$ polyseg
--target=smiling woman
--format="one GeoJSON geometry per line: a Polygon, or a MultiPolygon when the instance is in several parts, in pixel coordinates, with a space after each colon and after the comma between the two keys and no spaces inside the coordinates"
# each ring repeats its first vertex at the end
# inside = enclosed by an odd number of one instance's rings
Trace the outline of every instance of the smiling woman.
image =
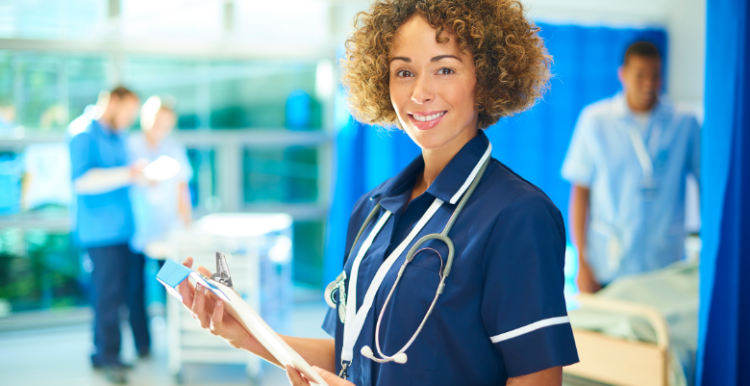
{"type": "MultiPolygon", "coordinates": [[[[357,29],[348,41],[344,79],[354,115],[363,122],[399,126],[423,151],[408,167],[359,199],[350,217],[343,271],[326,289],[325,298],[331,307],[322,326],[334,339],[320,340],[283,337],[308,363],[321,367],[320,373],[329,385],[513,385],[560,386],[563,366],[579,361],[563,297],[565,233],[562,215],[542,191],[490,156],[492,147],[482,130],[502,117],[531,107],[545,88],[550,60],[534,25],[527,20],[518,1],[478,0],[380,0],[358,18],[357,29]]],[[[185,301],[204,328],[209,328],[232,344],[276,361],[215,302],[205,301],[203,291],[192,291],[186,284],[181,287],[185,301]]],[[[293,385],[309,384],[295,369],[286,369],[293,385]]]]}
{"type": "Polygon", "coordinates": [[[353,113],[359,121],[369,124],[398,125],[396,113],[388,97],[390,91],[392,50],[399,27],[416,14],[422,15],[431,27],[433,40],[437,43],[452,43],[463,56],[471,57],[476,68],[477,87],[474,91],[476,109],[479,113],[478,128],[485,128],[497,122],[501,117],[511,115],[530,108],[546,89],[551,59],[538,35],[539,29],[525,17],[521,2],[510,0],[472,1],[381,1],[375,3],[370,12],[360,13],[355,21],[356,32],[347,40],[347,56],[343,62],[345,73],[343,80],[349,92],[349,102],[353,113]]]}

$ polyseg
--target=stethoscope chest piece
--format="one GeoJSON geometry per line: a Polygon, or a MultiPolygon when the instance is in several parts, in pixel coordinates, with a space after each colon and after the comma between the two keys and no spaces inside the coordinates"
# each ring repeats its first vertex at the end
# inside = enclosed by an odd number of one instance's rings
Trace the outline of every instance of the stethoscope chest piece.
{"type": "Polygon", "coordinates": [[[324,292],[324,297],[327,304],[332,308],[338,308],[338,312],[340,320],[343,324],[345,322],[346,312],[346,290],[345,285],[346,273],[342,272],[333,282],[329,283],[324,292]]]}

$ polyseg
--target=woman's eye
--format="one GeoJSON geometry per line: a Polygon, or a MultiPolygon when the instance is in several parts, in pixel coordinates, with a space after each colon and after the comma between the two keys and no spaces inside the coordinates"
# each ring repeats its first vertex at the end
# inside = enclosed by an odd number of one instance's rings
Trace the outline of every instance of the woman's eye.
{"type": "Polygon", "coordinates": [[[454,72],[452,69],[448,68],[441,68],[438,72],[439,75],[446,75],[453,74],[454,72]]]}
{"type": "Polygon", "coordinates": [[[396,73],[397,78],[398,77],[410,77],[414,75],[409,71],[407,70],[401,70],[396,73]]]}

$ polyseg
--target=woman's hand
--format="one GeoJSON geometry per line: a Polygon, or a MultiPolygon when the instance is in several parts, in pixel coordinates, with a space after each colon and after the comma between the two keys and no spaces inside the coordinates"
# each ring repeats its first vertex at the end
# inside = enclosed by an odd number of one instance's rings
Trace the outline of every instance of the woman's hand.
{"type": "MultiPolygon", "coordinates": [[[[208,330],[213,334],[219,336],[235,347],[251,350],[252,347],[258,347],[259,345],[256,339],[235,319],[229,313],[225,311],[224,302],[211,295],[207,294],[208,290],[197,284],[195,289],[187,279],[178,285],[178,289],[183,298],[183,303],[190,311],[194,319],[198,320],[201,327],[208,330]]],[[[191,269],[193,262],[192,257],[188,257],[182,264],[191,269]]],[[[205,268],[201,266],[198,271],[209,278],[212,274],[205,268]]]]}
{"type": "MultiPolygon", "coordinates": [[[[354,384],[314,365],[313,368],[323,379],[329,386],[355,386],[354,384]]],[[[290,381],[290,384],[294,386],[309,386],[310,382],[298,371],[291,366],[286,366],[287,375],[290,381]]]]}

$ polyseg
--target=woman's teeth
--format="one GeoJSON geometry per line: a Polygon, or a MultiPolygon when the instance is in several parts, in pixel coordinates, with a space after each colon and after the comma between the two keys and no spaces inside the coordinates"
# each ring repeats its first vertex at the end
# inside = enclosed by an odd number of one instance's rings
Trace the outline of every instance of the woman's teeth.
{"type": "Polygon", "coordinates": [[[446,113],[444,112],[445,111],[425,116],[423,116],[415,114],[411,115],[418,121],[425,122],[433,120],[442,116],[446,113]]]}

